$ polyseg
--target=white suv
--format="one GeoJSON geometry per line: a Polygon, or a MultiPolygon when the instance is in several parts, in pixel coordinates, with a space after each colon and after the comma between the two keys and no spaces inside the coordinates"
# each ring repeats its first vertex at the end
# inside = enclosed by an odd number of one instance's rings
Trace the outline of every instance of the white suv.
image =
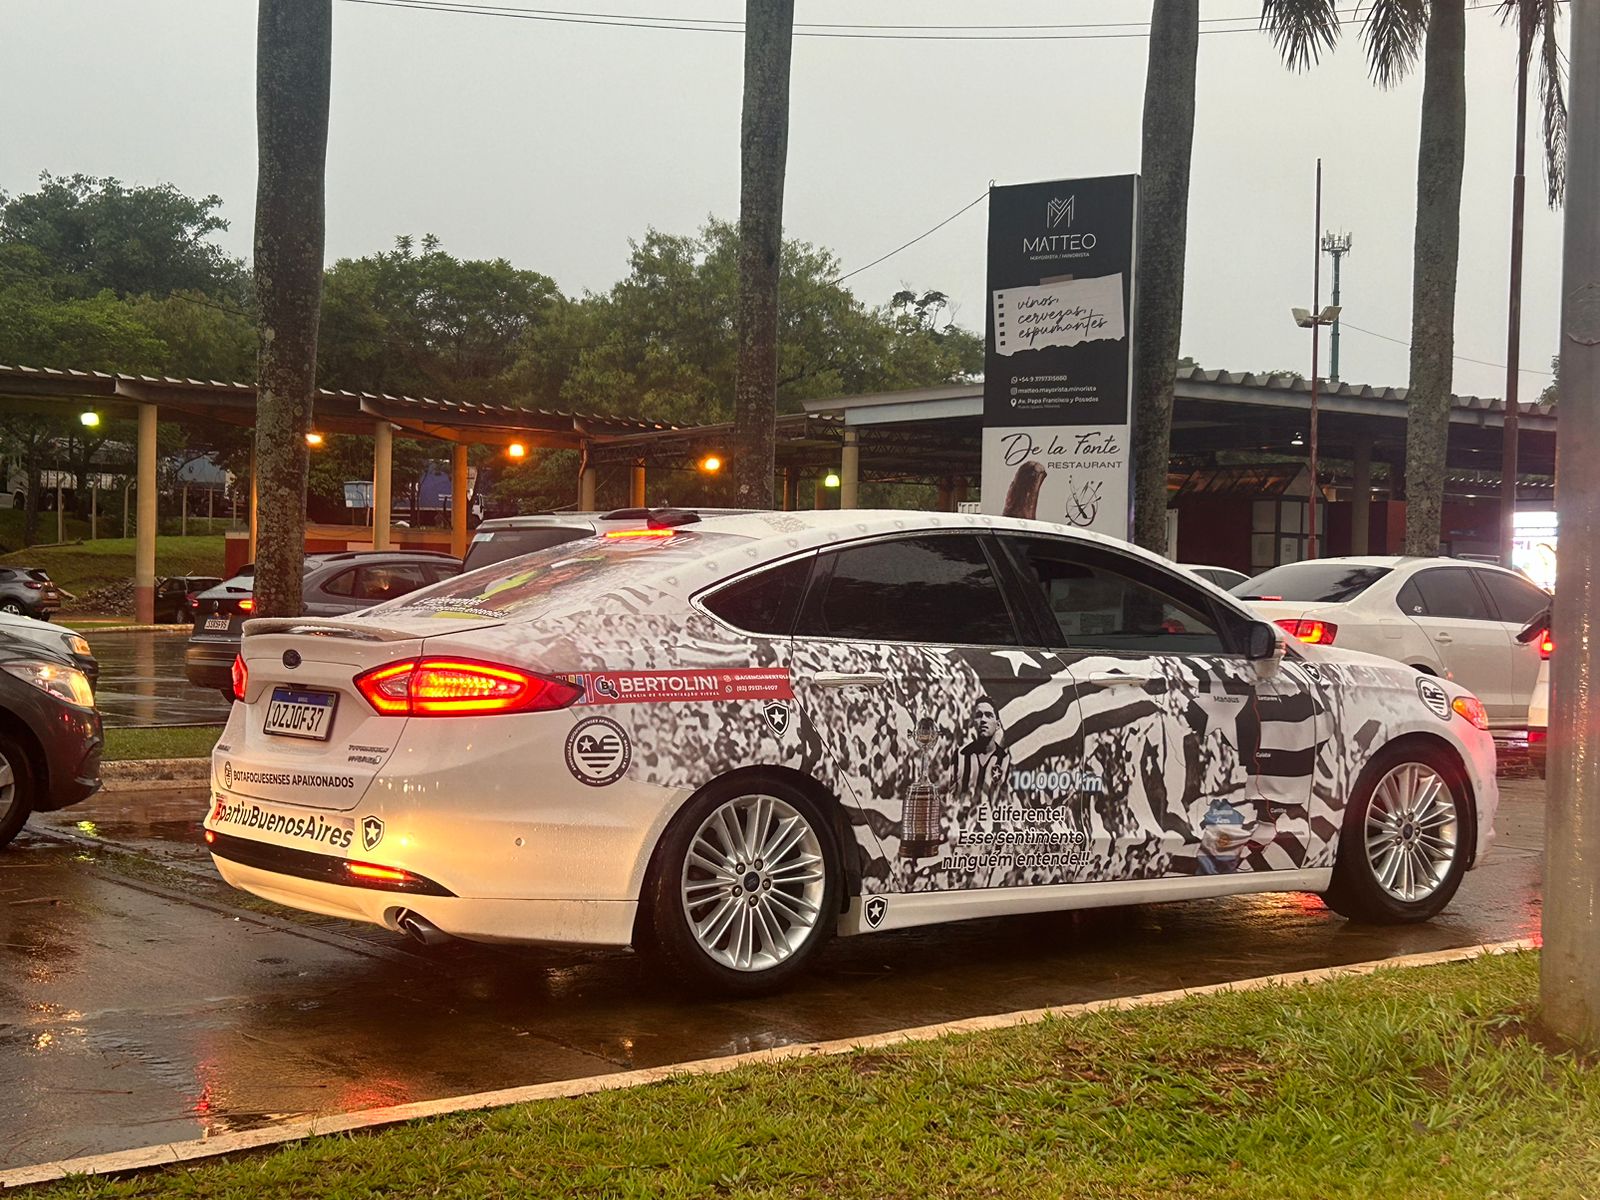
{"type": "Polygon", "coordinates": [[[1530,699],[1541,664],[1537,646],[1517,642],[1517,633],[1551,601],[1549,595],[1520,574],[1497,566],[1448,558],[1391,556],[1317,559],[1278,566],[1230,590],[1301,641],[1360,650],[1404,662],[1423,672],[1450,678],[1475,694],[1484,704],[1493,728],[1508,730],[1527,728],[1530,699]]]}

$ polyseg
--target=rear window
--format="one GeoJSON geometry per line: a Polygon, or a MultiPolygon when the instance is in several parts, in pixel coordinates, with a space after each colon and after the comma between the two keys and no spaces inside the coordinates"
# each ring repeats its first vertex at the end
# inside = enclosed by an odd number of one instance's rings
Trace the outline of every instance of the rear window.
{"type": "Polygon", "coordinates": [[[1230,593],[1244,600],[1279,600],[1301,602],[1339,603],[1353,599],[1383,577],[1391,573],[1392,567],[1305,562],[1280,566],[1233,587],[1230,593]]]}
{"type": "Polygon", "coordinates": [[[29,569],[25,571],[27,577],[37,582],[46,583],[50,582],[50,578],[46,570],[40,569],[29,569]]]}
{"type": "Polygon", "coordinates": [[[365,614],[430,615],[493,619],[536,617],[558,603],[584,603],[636,580],[647,578],[661,570],[697,561],[707,553],[748,540],[735,535],[677,531],[668,536],[589,537],[575,543],[553,546],[506,562],[476,569],[367,610],[365,614]]]}
{"type": "Polygon", "coordinates": [[[552,525],[539,527],[481,530],[475,534],[464,561],[463,570],[470,571],[522,555],[546,549],[592,535],[592,531],[581,527],[552,525]]]}

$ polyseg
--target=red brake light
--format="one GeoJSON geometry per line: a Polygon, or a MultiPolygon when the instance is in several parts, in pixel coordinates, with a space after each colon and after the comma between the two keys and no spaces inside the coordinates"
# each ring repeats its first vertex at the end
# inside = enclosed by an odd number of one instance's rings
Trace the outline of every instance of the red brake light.
{"type": "Polygon", "coordinates": [[[43,583],[35,581],[25,581],[25,587],[35,590],[39,590],[45,587],[43,583]]]}
{"type": "Polygon", "coordinates": [[[1539,652],[1542,660],[1548,660],[1553,650],[1553,638],[1552,633],[1548,628],[1539,635],[1539,652]]]}
{"type": "Polygon", "coordinates": [[[231,670],[231,676],[234,695],[237,700],[243,701],[248,687],[248,669],[241,655],[236,655],[231,670]]]}
{"type": "Polygon", "coordinates": [[[370,864],[354,862],[347,862],[346,867],[349,874],[358,878],[384,882],[402,883],[411,881],[413,877],[407,871],[370,864]]]}
{"type": "Polygon", "coordinates": [[[659,529],[651,528],[608,531],[603,535],[607,538],[671,538],[676,531],[671,528],[659,529]]]}
{"type": "Polygon", "coordinates": [[[576,685],[512,667],[466,659],[425,658],[418,660],[404,660],[369,670],[353,680],[357,689],[379,715],[440,716],[552,711],[569,706],[582,695],[582,689],[576,685]]]}
{"type": "Polygon", "coordinates": [[[254,604],[253,598],[246,598],[239,599],[238,603],[240,611],[246,613],[253,612],[254,604]]]}
{"type": "Polygon", "coordinates": [[[1285,619],[1277,620],[1276,624],[1297,639],[1307,644],[1330,645],[1334,643],[1338,626],[1332,623],[1314,619],[1285,619]]]}

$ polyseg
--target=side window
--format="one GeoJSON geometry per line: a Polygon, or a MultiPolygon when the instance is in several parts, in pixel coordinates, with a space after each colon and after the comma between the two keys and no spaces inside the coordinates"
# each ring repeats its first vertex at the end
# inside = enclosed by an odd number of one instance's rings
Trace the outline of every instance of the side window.
{"type": "Polygon", "coordinates": [[[819,555],[818,583],[810,587],[796,633],[810,636],[952,645],[1019,645],[1016,630],[979,538],[970,534],[927,534],[872,542],[819,555]]]}
{"type": "Polygon", "coordinates": [[[791,632],[815,556],[807,556],[753,574],[717,590],[703,601],[706,608],[718,617],[739,629],[754,633],[788,636],[791,632]]]}
{"type": "Polygon", "coordinates": [[[1222,654],[1228,652],[1213,616],[1213,607],[1203,594],[1190,592],[1177,580],[1170,581],[1137,562],[1106,551],[1043,538],[1006,538],[1020,554],[1028,575],[1037,579],[1045,601],[1059,625],[1065,645],[1075,649],[1092,649],[1141,654],[1222,654]]]}
{"type": "Polygon", "coordinates": [[[454,577],[460,573],[460,569],[449,563],[440,562],[422,564],[423,575],[429,585],[454,577]]]}
{"type": "Polygon", "coordinates": [[[329,594],[341,596],[352,596],[354,592],[356,571],[352,568],[344,571],[335,576],[322,586],[322,591],[329,594]]]}
{"type": "Polygon", "coordinates": [[[1550,599],[1543,591],[1531,583],[1514,575],[1485,570],[1477,572],[1478,578],[1488,591],[1502,621],[1525,625],[1550,604],[1550,599]]]}
{"type": "Polygon", "coordinates": [[[1416,584],[1415,578],[1406,582],[1397,594],[1396,604],[1406,616],[1417,616],[1426,615],[1427,611],[1421,593],[1416,584]]]}
{"type": "Polygon", "coordinates": [[[1418,573],[1406,587],[1414,585],[1424,613],[1433,617],[1474,620],[1493,620],[1486,603],[1469,570],[1460,566],[1426,570],[1418,573]]]}
{"type": "Polygon", "coordinates": [[[354,598],[377,603],[406,594],[422,586],[424,582],[421,565],[412,563],[365,566],[359,569],[354,598]]]}

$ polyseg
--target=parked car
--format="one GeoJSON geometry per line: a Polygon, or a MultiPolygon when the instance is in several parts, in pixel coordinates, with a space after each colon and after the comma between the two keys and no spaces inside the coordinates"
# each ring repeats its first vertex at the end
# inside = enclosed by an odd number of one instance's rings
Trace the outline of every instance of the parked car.
{"type": "Polygon", "coordinates": [[[1217,566],[1190,564],[1180,564],[1186,570],[1225,590],[1247,581],[1250,577],[1245,573],[1229,568],[1217,566]]]}
{"type": "Polygon", "coordinates": [[[167,577],[158,581],[155,593],[155,611],[154,620],[158,623],[187,623],[193,620],[200,593],[219,586],[223,581],[220,577],[195,575],[167,577]]]}
{"type": "Polygon", "coordinates": [[[81,801],[98,790],[102,731],[89,680],[62,651],[48,648],[29,638],[17,637],[9,623],[0,628],[0,849],[16,836],[32,812],[56,811],[81,801]]]}
{"type": "MultiPolygon", "coordinates": [[[[462,569],[469,571],[527,553],[613,530],[644,527],[652,514],[674,510],[641,508],[623,508],[602,513],[588,512],[535,514],[485,520],[475,530],[462,569]]],[[[700,517],[740,514],[749,511],[741,509],[695,509],[700,517]]]]}
{"type": "Polygon", "coordinates": [[[1437,914],[1493,837],[1496,756],[1481,704],[1461,687],[1375,656],[1292,642],[1241,604],[1144,550],[1063,526],[981,515],[850,510],[712,518],[680,512],[480,569],[346,618],[251,620],[242,639],[240,695],[215,754],[205,841],[228,883],[287,905],[399,929],[417,938],[636,946],[691,982],[738,994],[772,988],[805,968],[830,936],[1034,911],[1269,891],[1310,891],[1354,919],[1409,923],[1437,914]]]}
{"type": "Polygon", "coordinates": [[[1550,675],[1550,660],[1554,647],[1552,632],[1552,614],[1549,607],[1534,616],[1517,635],[1517,642],[1535,647],[1539,656],[1539,667],[1529,705],[1527,728],[1527,749],[1531,766],[1541,778],[1547,774],[1550,675]]]}
{"type": "Polygon", "coordinates": [[[1530,618],[1550,603],[1550,596],[1519,573],[1493,565],[1438,557],[1350,557],[1311,560],[1278,566],[1232,589],[1234,595],[1305,643],[1346,647],[1391,658],[1424,672],[1459,682],[1484,702],[1494,729],[1521,730],[1527,727],[1529,700],[1540,665],[1536,649],[1517,643],[1516,636],[1530,618]]]}
{"type": "Polygon", "coordinates": [[[0,612],[44,619],[60,610],[62,602],[62,592],[42,568],[0,567],[0,612]]]}
{"type": "Polygon", "coordinates": [[[88,641],[78,632],[61,625],[8,613],[0,612],[0,634],[15,638],[41,646],[55,654],[64,654],[87,678],[92,686],[98,682],[99,666],[88,641]]]}
{"type": "MultiPolygon", "coordinates": [[[[302,592],[304,613],[315,616],[334,616],[354,612],[459,574],[461,562],[449,554],[426,551],[353,551],[309,554],[305,556],[302,592]]],[[[239,648],[241,626],[254,610],[254,564],[241,569],[241,573],[198,595],[193,618],[194,625],[185,653],[186,677],[196,686],[218,690],[231,702],[234,697],[232,670],[239,648]]]]}

